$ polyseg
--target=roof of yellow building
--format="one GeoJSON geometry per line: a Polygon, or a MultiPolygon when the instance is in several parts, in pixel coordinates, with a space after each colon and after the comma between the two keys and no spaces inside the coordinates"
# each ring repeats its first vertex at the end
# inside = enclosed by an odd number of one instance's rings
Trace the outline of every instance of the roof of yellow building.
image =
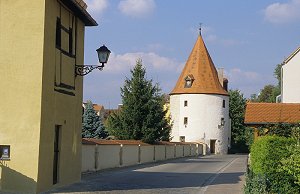
{"type": "Polygon", "coordinates": [[[87,11],[86,8],[87,8],[87,4],[82,0],[61,0],[61,2],[71,10],[75,13],[74,14],[82,20],[86,26],[95,26],[99,25],[97,23],[87,11]]]}
{"type": "Polygon", "coordinates": [[[247,103],[245,117],[244,123],[247,124],[263,124],[282,123],[296,123],[300,122],[300,104],[298,103],[247,103]]]}
{"type": "Polygon", "coordinates": [[[201,35],[199,35],[197,40],[191,53],[179,78],[175,87],[172,91],[170,95],[179,94],[213,94],[228,95],[228,92],[224,90],[220,83],[218,78],[218,74],[213,62],[203,40],[201,35]],[[192,79],[192,83],[191,87],[186,87],[186,79],[192,79]]]}

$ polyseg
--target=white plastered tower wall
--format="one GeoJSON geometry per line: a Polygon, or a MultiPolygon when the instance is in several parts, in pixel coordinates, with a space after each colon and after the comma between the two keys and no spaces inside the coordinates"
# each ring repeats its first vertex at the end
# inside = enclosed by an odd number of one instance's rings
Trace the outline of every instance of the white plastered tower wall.
{"type": "Polygon", "coordinates": [[[207,148],[206,153],[227,154],[230,143],[231,137],[229,110],[229,96],[227,91],[228,81],[223,75],[223,68],[218,73],[215,67],[203,40],[201,34],[200,34],[184,67],[173,90],[170,94],[170,112],[173,123],[173,127],[171,133],[172,141],[176,142],[181,141],[205,143],[207,148]]]}
{"type": "Polygon", "coordinates": [[[171,136],[173,137],[172,141],[180,141],[180,136],[184,137],[186,142],[198,142],[205,143],[210,151],[210,141],[215,139],[215,154],[226,154],[228,149],[229,141],[229,129],[230,125],[229,114],[229,97],[227,96],[208,94],[180,94],[178,95],[171,95],[170,100],[170,111],[172,116],[173,122],[173,127],[171,136]],[[187,124],[184,124],[184,118],[188,118],[187,124]],[[221,124],[222,117],[225,122],[223,127],[221,124]],[[225,102],[225,108],[223,108],[223,99],[225,102]],[[184,101],[187,101],[187,106],[184,106],[184,101]]]}
{"type": "Polygon", "coordinates": [[[282,94],[281,92],[282,98],[282,102],[285,103],[299,103],[300,101],[300,86],[299,88],[300,82],[300,78],[299,74],[300,70],[300,48],[298,48],[284,63],[282,67],[282,94]]]}

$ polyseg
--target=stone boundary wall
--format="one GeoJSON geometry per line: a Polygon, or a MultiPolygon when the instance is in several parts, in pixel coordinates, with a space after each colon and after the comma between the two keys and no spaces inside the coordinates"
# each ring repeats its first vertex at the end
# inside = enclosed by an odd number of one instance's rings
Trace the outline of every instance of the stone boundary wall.
{"type": "Polygon", "coordinates": [[[104,140],[88,138],[82,138],[82,165],[81,172],[88,172],[95,171],[112,168],[128,166],[146,163],[166,160],[176,158],[194,156],[196,157],[205,154],[205,145],[200,143],[178,142],[159,142],[154,145],[147,144],[140,141],[126,140],[104,140]]]}

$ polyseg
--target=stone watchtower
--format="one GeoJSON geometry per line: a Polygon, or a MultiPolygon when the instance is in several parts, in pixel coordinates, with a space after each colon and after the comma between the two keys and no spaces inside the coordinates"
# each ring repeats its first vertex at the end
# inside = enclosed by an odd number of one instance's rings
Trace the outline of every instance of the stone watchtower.
{"type": "Polygon", "coordinates": [[[180,76],[175,87],[170,95],[170,111],[173,122],[173,127],[171,136],[173,137],[172,141],[177,141],[200,142],[205,143],[208,147],[208,153],[226,154],[230,140],[229,100],[227,89],[227,79],[219,79],[217,70],[216,69],[200,34],[180,76]]]}
{"type": "Polygon", "coordinates": [[[1,191],[8,191],[22,193],[38,193],[80,180],[81,172],[81,127],[83,82],[82,77],[75,75],[75,65],[82,65],[84,61],[84,36],[85,26],[96,26],[96,22],[86,10],[86,4],[81,0],[0,0],[0,119],[0,185],[1,191]]]}

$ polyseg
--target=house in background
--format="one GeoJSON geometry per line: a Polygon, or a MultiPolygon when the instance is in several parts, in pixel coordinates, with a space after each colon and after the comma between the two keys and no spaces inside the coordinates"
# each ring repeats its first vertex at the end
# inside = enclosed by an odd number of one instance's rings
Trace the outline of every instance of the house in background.
{"type": "MultiPolygon", "coordinates": [[[[255,140],[259,135],[258,128],[270,125],[281,124],[293,124],[300,123],[300,75],[300,47],[294,51],[287,59],[283,61],[283,64],[281,72],[281,103],[253,103],[249,102],[246,106],[245,118],[244,122],[245,124],[254,128],[254,134],[255,140]]],[[[268,133],[268,129],[265,129],[265,133],[268,133]]]]}
{"type": "Polygon", "coordinates": [[[173,124],[171,135],[173,137],[172,141],[200,142],[206,144],[208,148],[208,152],[215,154],[225,154],[227,153],[231,135],[229,113],[229,96],[227,90],[228,80],[224,78],[222,68],[218,73],[206,47],[201,35],[199,35],[197,40],[176,84],[170,95],[170,111],[173,124]]]}
{"type": "Polygon", "coordinates": [[[283,103],[300,103],[300,52],[300,48],[299,46],[283,63],[281,75],[282,80],[281,85],[281,98],[283,103]]]}
{"type": "MultiPolygon", "coordinates": [[[[93,104],[93,108],[98,116],[99,116],[102,122],[104,122],[105,110],[104,106],[102,105],[97,104],[93,104]]],[[[87,103],[83,103],[82,105],[84,109],[86,105],[86,104],[87,103]]]]}
{"type": "Polygon", "coordinates": [[[86,4],[81,0],[0,0],[0,7],[0,102],[0,158],[0,186],[1,192],[26,193],[40,193],[58,187],[79,181],[81,177],[81,128],[83,84],[83,78],[75,75],[75,66],[84,64],[84,38],[85,26],[97,26],[96,22],[86,10],[86,4]]]}
{"type": "MultiPolygon", "coordinates": [[[[98,116],[99,116],[103,124],[107,123],[106,122],[106,121],[110,115],[114,113],[118,113],[122,108],[122,104],[119,104],[117,109],[104,109],[106,108],[102,105],[98,104],[93,104],[93,108],[98,116]]],[[[84,103],[82,104],[83,110],[83,112],[86,105],[86,103],[84,103]]]]}
{"type": "MultiPolygon", "coordinates": [[[[258,128],[272,125],[281,124],[295,124],[300,122],[300,104],[298,103],[248,103],[246,107],[245,118],[244,123],[249,126],[253,128],[254,128],[254,138],[256,139],[259,135],[259,133],[258,128]]],[[[264,134],[268,133],[269,129],[265,129],[264,134]]]]}

